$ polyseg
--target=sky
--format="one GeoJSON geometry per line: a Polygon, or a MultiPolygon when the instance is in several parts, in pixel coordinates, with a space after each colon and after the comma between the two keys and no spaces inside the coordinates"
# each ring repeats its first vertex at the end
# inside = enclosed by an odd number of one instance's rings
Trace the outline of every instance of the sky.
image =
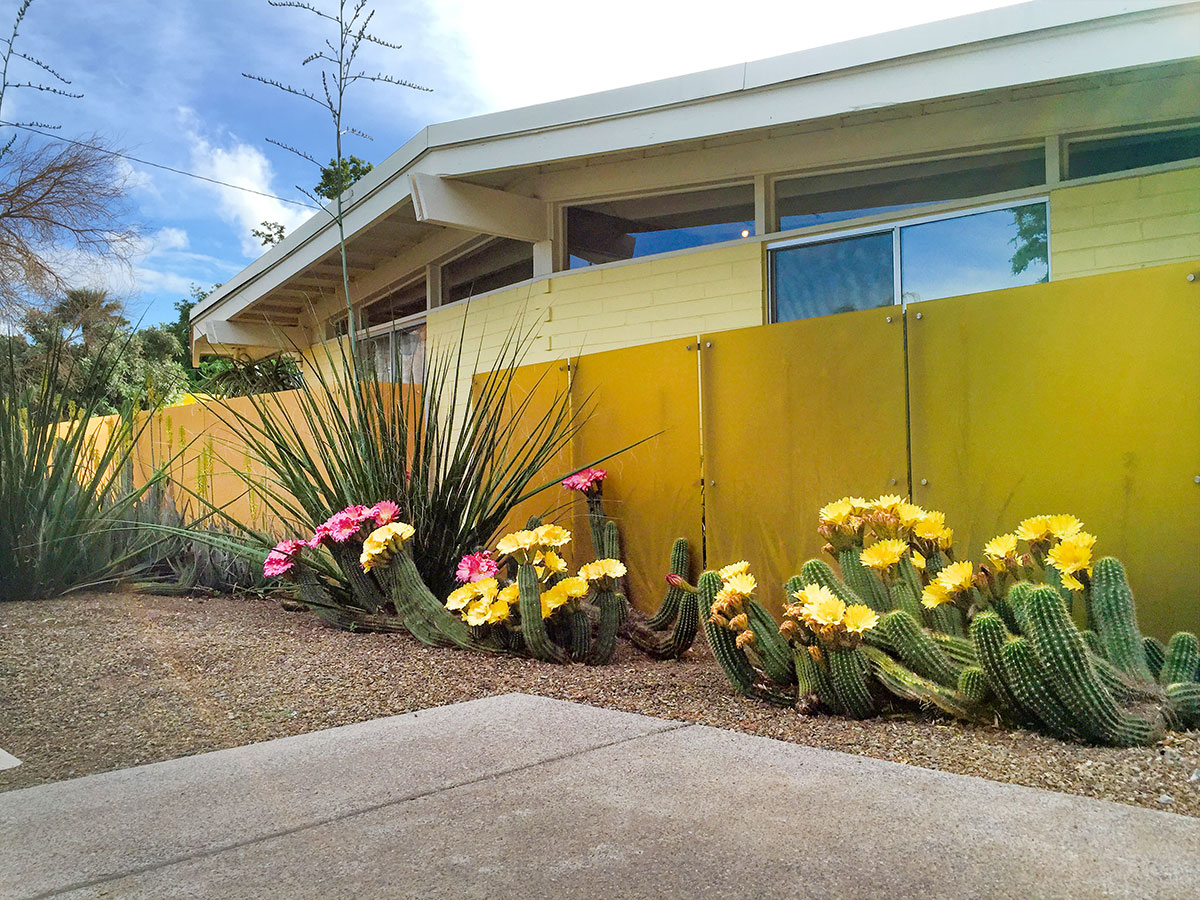
{"type": "MultiPolygon", "coordinates": [[[[1011,4],[1014,0],[843,0],[833,4],[811,0],[739,0],[735,17],[726,5],[660,0],[611,0],[601,5],[555,0],[386,0],[378,2],[372,30],[402,50],[367,49],[362,66],[431,88],[427,92],[383,84],[359,83],[347,95],[346,122],[374,138],[347,137],[344,151],[378,164],[426,125],[758,59],[1011,4]]],[[[314,89],[317,74],[300,62],[330,35],[329,23],[299,9],[273,8],[265,0],[34,0],[18,37],[18,49],[43,60],[65,75],[83,98],[74,100],[30,91],[8,91],[0,119],[54,122],[66,138],[100,136],[129,155],[305,203],[297,186],[311,189],[320,176],[315,166],[265,141],[271,137],[327,161],[333,154],[333,131],[327,113],[309,102],[245,78],[247,72],[314,89]]],[[[310,209],[134,163],[121,162],[127,185],[127,217],[141,234],[129,265],[107,264],[79,272],[78,280],[124,298],[130,318],[149,325],[175,318],[174,302],[188,296],[192,284],[207,288],[236,274],[263,251],[250,230],[266,219],[294,228],[313,213],[310,209]]],[[[19,0],[0,0],[0,22],[10,22],[19,0]]],[[[321,9],[334,10],[338,0],[312,0],[321,9]]],[[[19,81],[37,74],[28,68],[16,73],[19,81]]]]}

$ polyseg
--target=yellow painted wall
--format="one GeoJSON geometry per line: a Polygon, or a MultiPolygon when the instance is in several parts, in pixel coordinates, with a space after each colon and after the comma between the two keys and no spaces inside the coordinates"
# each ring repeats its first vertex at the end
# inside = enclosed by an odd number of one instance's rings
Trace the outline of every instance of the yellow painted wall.
{"type": "Polygon", "coordinates": [[[1058,189],[1050,193],[1050,242],[1052,279],[1056,280],[1183,261],[1200,258],[1200,167],[1058,189]]]}
{"type": "Polygon", "coordinates": [[[764,323],[762,243],[751,242],[604,268],[565,272],[543,281],[499,292],[468,303],[429,312],[426,335],[432,347],[456,344],[466,315],[466,345],[471,348],[482,347],[485,367],[517,319],[529,328],[537,327],[537,337],[525,362],[536,363],[695,335],[704,331],[720,331],[764,323]]]}

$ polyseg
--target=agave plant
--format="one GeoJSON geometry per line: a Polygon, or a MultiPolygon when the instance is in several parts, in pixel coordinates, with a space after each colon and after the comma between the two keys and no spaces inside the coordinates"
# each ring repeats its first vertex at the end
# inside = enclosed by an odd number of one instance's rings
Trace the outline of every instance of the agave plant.
{"type": "Polygon", "coordinates": [[[98,426],[92,421],[104,402],[107,384],[128,346],[128,338],[112,338],[92,353],[86,370],[80,365],[69,336],[58,331],[48,336],[39,372],[21,371],[12,339],[7,341],[0,368],[0,601],[44,599],[79,589],[101,587],[139,572],[147,550],[160,536],[131,524],[130,510],[163,476],[163,469],[152,470],[135,489],[132,476],[135,448],[151,417],[127,408],[98,426]]]}
{"type": "MultiPolygon", "coordinates": [[[[536,400],[537,388],[519,397],[513,388],[529,339],[515,327],[505,339],[495,364],[477,374],[480,359],[468,357],[461,338],[454,346],[430,349],[424,385],[400,385],[378,381],[370,363],[359,363],[341,344],[324,348],[325,364],[307,372],[304,387],[291,395],[259,394],[237,401],[216,400],[213,409],[267,471],[266,480],[240,473],[248,489],[257,490],[272,517],[299,535],[310,533],[334,513],[357,504],[388,500],[398,503],[401,518],[415,527],[413,555],[421,577],[442,598],[454,587],[454,567],[464,555],[487,546],[515,505],[559,481],[568,471],[540,484],[539,474],[571,440],[584,421],[589,403],[575,409],[567,392],[556,392],[544,406],[536,400]]],[[[334,597],[353,607],[347,579],[355,576],[326,556],[315,564],[332,583],[334,597]]],[[[254,544],[261,556],[278,541],[226,515],[254,544]]]]}

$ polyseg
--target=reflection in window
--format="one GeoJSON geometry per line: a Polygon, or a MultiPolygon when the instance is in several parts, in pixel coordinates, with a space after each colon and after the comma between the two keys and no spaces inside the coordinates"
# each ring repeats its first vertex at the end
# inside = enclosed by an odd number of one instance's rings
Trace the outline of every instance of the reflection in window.
{"type": "Polygon", "coordinates": [[[786,321],[890,305],[894,302],[893,236],[888,232],[795,246],[772,252],[776,321],[786,321]]]}
{"type": "Polygon", "coordinates": [[[1068,178],[1080,178],[1200,157],[1200,126],[1183,129],[1070,142],[1068,149],[1068,178]]]}
{"type": "Polygon", "coordinates": [[[733,240],[754,235],[754,190],[752,185],[736,186],[620,200],[569,208],[567,212],[567,239],[570,267],[575,268],[733,240]]]}
{"type": "Polygon", "coordinates": [[[890,212],[938,202],[963,199],[1044,184],[1045,177],[1044,148],[1039,147],[882,168],[789,179],[777,182],[775,188],[776,206],[781,231],[890,212]]]}
{"type": "Polygon", "coordinates": [[[1039,202],[1018,207],[938,220],[900,228],[902,293],[906,302],[915,302],[1032,284],[1049,280],[1046,203],[1039,202]]]}
{"type": "Polygon", "coordinates": [[[441,273],[443,303],[451,303],[521,282],[533,278],[533,252],[531,244],[506,238],[496,238],[468,253],[443,265],[441,273]]]}
{"type": "Polygon", "coordinates": [[[425,349],[425,324],[403,328],[359,341],[359,356],[367,370],[367,377],[384,382],[419,384],[424,383],[425,349]]]}

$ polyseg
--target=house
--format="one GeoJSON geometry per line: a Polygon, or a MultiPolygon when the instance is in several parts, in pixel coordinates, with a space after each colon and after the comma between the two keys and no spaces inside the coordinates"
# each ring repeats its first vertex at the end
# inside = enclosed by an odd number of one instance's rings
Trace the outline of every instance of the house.
{"type": "MultiPolygon", "coordinates": [[[[671,494],[674,511],[714,561],[759,552],[772,578],[795,572],[796,556],[817,552],[805,514],[837,493],[894,490],[946,510],[974,546],[1036,512],[1077,511],[1162,599],[1156,621],[1163,629],[1200,628],[1200,190],[1200,3],[1176,0],[1037,1],[769,59],[553,103],[429,126],[353,187],[345,220],[356,334],[384,365],[403,359],[395,380],[419,380],[425,344],[459,340],[494,349],[519,315],[538,325],[529,363],[579,362],[575,379],[608,367],[606,402],[627,403],[644,430],[663,421],[665,405],[643,395],[670,389],[687,416],[671,423],[695,445],[671,494]],[[773,537],[784,527],[798,535],[793,549],[773,537]]],[[[322,212],[208,297],[192,314],[193,354],[226,353],[255,358],[336,338],[347,330],[336,229],[322,212]]]]}

